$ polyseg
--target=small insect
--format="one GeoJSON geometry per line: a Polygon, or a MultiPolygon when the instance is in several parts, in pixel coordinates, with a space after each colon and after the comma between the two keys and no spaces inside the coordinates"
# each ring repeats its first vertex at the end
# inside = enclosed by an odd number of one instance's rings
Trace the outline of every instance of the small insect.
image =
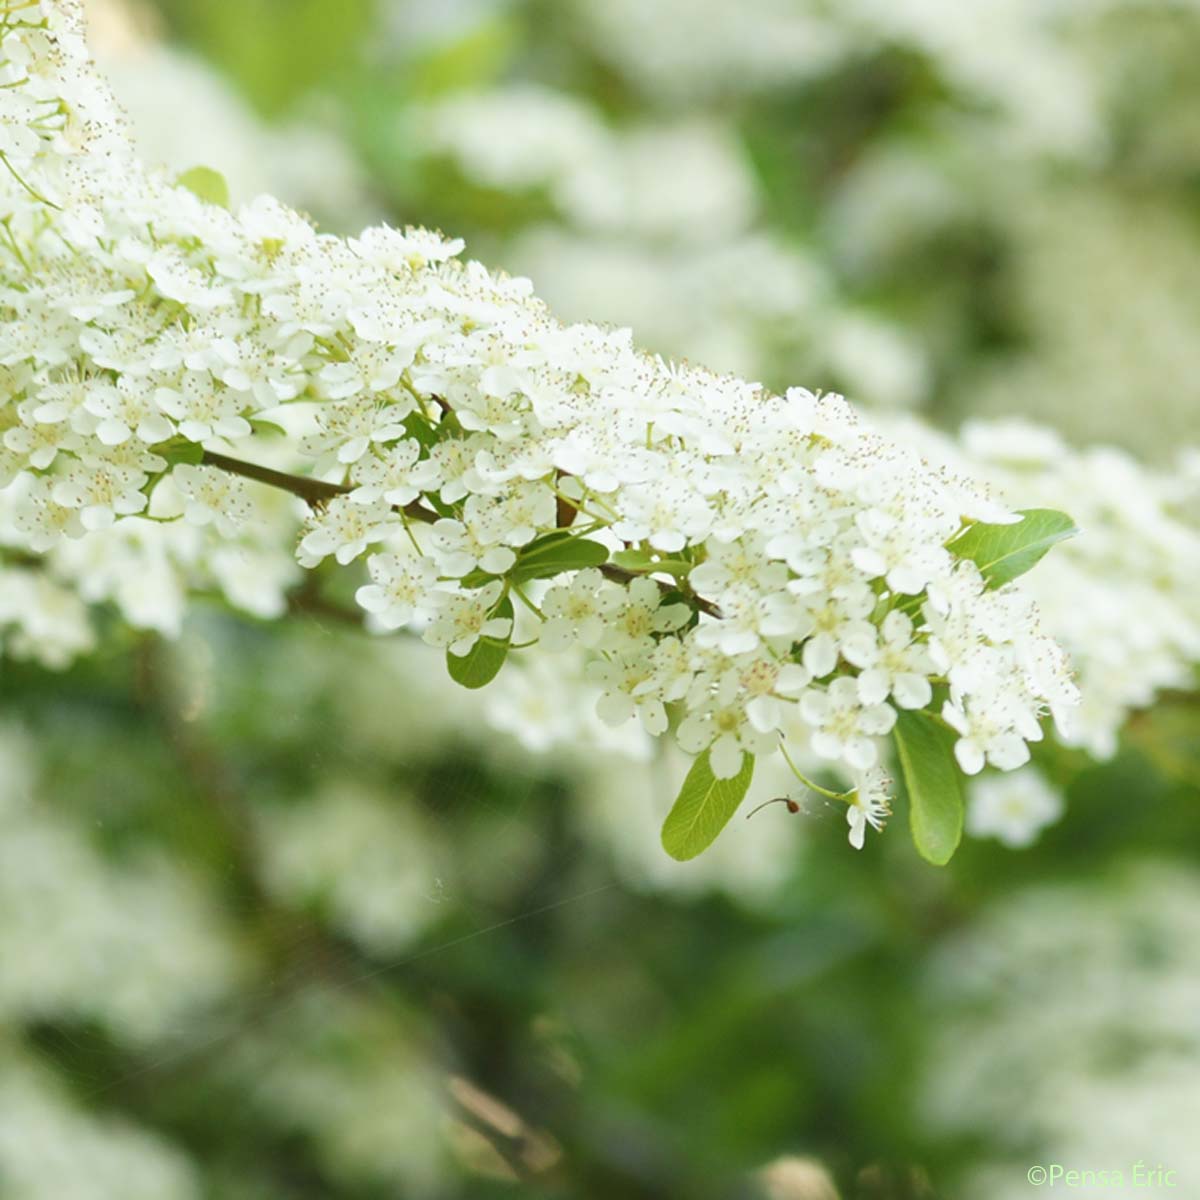
{"type": "Polygon", "coordinates": [[[796,801],[788,797],[780,796],[768,800],[759,805],[749,813],[747,815],[747,819],[753,816],[764,808],[775,803],[784,803],[787,807],[787,811],[791,814],[798,814],[801,810],[801,805],[796,801]]]}

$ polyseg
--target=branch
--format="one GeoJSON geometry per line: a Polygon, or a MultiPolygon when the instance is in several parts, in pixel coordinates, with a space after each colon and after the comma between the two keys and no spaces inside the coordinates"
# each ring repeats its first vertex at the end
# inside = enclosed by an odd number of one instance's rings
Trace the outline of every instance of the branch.
{"type": "MultiPolygon", "coordinates": [[[[684,582],[670,583],[658,579],[654,580],[664,594],[675,592],[686,596],[696,608],[713,617],[720,617],[719,610],[710,602],[698,596],[684,582]]],[[[619,583],[627,583],[637,578],[648,577],[628,570],[612,563],[604,563],[598,568],[603,576],[619,583]]]]}
{"type": "MultiPolygon", "coordinates": [[[[345,495],[354,490],[351,486],[283,472],[205,449],[201,457],[201,463],[292,493],[312,506],[320,506],[339,496],[345,495]]],[[[428,523],[438,520],[437,515],[415,501],[402,508],[397,506],[396,510],[411,518],[428,523]]]]}
{"type": "Polygon", "coordinates": [[[290,474],[234,458],[205,449],[200,460],[204,464],[290,492],[310,504],[322,504],[351,490],[348,486],[290,474]]]}
{"type": "Polygon", "coordinates": [[[345,608],[321,594],[319,577],[316,571],[308,571],[305,576],[303,583],[288,596],[288,610],[294,614],[320,618],[326,618],[355,629],[360,632],[364,629],[363,610],[345,608]]]}
{"type": "MultiPolygon", "coordinates": [[[[202,463],[288,492],[302,499],[311,506],[320,506],[339,496],[347,494],[353,490],[349,485],[332,483],[279,471],[205,449],[202,453],[202,463]]],[[[662,592],[680,591],[687,595],[699,610],[715,617],[719,617],[719,610],[709,602],[693,594],[686,586],[669,584],[661,580],[655,580],[662,592]]],[[[625,584],[643,576],[611,563],[605,563],[599,568],[603,575],[616,582],[625,584]]],[[[437,515],[415,501],[407,505],[395,509],[408,517],[427,523],[437,520],[437,515]]]]}

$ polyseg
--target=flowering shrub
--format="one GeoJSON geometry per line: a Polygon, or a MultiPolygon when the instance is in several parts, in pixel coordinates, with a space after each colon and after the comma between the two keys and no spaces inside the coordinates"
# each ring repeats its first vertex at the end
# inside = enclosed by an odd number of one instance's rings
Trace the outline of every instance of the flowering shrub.
{"type": "Polygon", "coordinates": [[[1122,1163],[1129,1181],[1147,1128],[1157,1137],[1153,1160],[1139,1164],[1143,1181],[1159,1159],[1179,1171],[1196,1171],[1196,1147],[1182,1114],[1200,1050],[1191,997],[1195,974],[1198,897],[1192,871],[1168,858],[1137,855],[1095,877],[1067,882],[1044,880],[996,898],[982,911],[975,926],[951,936],[923,965],[922,1011],[938,1013],[915,1105],[929,1128],[963,1137],[985,1128],[1002,1130],[989,1154],[969,1163],[966,1193],[1008,1198],[1028,1194],[1024,1169],[1009,1169],[1034,1155],[1058,1162],[1122,1163]],[[981,1072],[996,1082],[979,1089],[981,1072]]]}
{"type": "Polygon", "coordinates": [[[1061,727],[1077,697],[1061,648],[1040,629],[1032,599],[1011,582],[1074,528],[1054,509],[1014,512],[961,478],[931,468],[914,449],[864,428],[842,398],[794,388],[785,394],[639,353],[627,331],[557,323],[527,285],[457,258],[463,243],[421,229],[373,228],[343,242],[267,197],[229,213],[219,176],[199,170],[176,182],[137,163],[113,101],[90,66],[73,2],[5,2],[0,117],[4,329],[0,336],[6,542],[35,557],[103,537],[112,527],[174,522],[198,531],[190,553],[219,579],[235,573],[221,555],[236,546],[244,571],[279,524],[266,490],[288,493],[306,506],[295,557],[305,569],[366,563],[356,598],[373,630],[411,629],[446,652],[449,674],[470,689],[487,685],[512,654],[586,648],[605,721],[637,720],[697,757],[662,834],[669,853],[690,858],[711,842],[745,795],[757,756],[789,753],[787,731],[795,727],[849,782],[842,792],[801,781],[846,804],[852,843],[887,816],[890,784],[881,764],[881,738],[894,733],[919,850],[934,862],[951,856],[962,825],[959,775],[1024,764],[1049,712],[1061,727]],[[532,616],[530,636],[513,640],[517,607],[532,616]]]}

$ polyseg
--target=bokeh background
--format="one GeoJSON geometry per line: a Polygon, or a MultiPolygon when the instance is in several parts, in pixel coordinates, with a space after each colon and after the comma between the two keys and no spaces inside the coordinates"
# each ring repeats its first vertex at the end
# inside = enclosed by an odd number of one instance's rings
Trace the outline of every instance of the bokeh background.
{"type": "MultiPolygon", "coordinates": [[[[95,649],[5,662],[0,678],[0,1195],[7,1200],[488,1200],[493,1197],[726,1200],[1003,1200],[1035,1194],[1025,1175],[1033,1164],[1130,1171],[1136,1161],[1176,1171],[1178,1195],[1200,1194],[1200,699],[1194,682],[1142,699],[1105,762],[1049,748],[1038,763],[1048,796],[1019,849],[974,836],[943,871],[918,861],[900,825],[856,855],[837,812],[811,802],[794,818],[779,805],[730,828],[708,857],[682,866],[664,857],[656,834],[680,768],[611,732],[547,752],[566,695],[536,674],[491,700],[455,688],[425,646],[367,638],[329,610],[258,622],[203,601],[176,628],[138,629],[102,611],[95,649]]],[[[238,200],[269,190],[339,233],[379,220],[445,228],[489,264],[527,275],[561,315],[631,324],[642,345],[765,381],[839,390],[893,422],[913,413],[949,431],[975,417],[1032,416],[1075,446],[1110,445],[1165,473],[1200,434],[1200,5],[1173,0],[379,0],[90,0],[94,45],[150,159],[221,170],[238,200]]],[[[1115,469],[1109,504],[1136,503],[1115,469]]]]}

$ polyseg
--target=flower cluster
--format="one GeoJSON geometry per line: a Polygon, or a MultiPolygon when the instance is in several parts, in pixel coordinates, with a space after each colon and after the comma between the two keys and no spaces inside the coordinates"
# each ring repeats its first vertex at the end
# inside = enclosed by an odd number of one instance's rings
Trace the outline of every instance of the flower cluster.
{"type": "Polygon", "coordinates": [[[967,523],[1013,523],[1017,516],[964,481],[929,467],[916,451],[865,428],[842,398],[794,388],[785,393],[641,354],[628,331],[557,323],[527,285],[456,258],[463,244],[420,229],[374,228],[343,242],[266,197],[231,213],[138,164],[108,93],[89,65],[73,3],[46,0],[0,7],[2,32],[0,331],[0,438],[16,543],[36,555],[137,522],[190,524],[210,538],[235,539],[257,520],[256,488],[280,486],[308,503],[296,557],[306,569],[366,562],[359,603],[379,629],[409,628],[448,652],[451,672],[470,687],[488,681],[512,649],[584,647],[607,721],[632,719],[708,759],[718,780],[736,777],[749,757],[773,753],[794,721],[808,730],[813,751],[849,773],[854,840],[887,810],[872,773],[900,709],[933,709],[953,732],[963,771],[1020,766],[1048,711],[1061,724],[1076,698],[1063,656],[1019,587],[997,587],[953,541],[967,523]],[[514,604],[537,617],[530,638],[513,645],[514,604]]]}
{"type": "Polygon", "coordinates": [[[1069,651],[1083,698],[1063,739],[1102,760],[1116,753],[1119,732],[1132,712],[1149,706],[1163,689],[1192,690],[1200,657],[1200,604],[1194,583],[1200,576],[1200,528],[1189,509],[1186,471],[1150,470],[1114,447],[1073,448],[1048,428],[1020,420],[970,422],[955,440],[910,421],[877,418],[881,428],[920,447],[928,460],[987,482],[1001,499],[1054,507],[1067,506],[1087,535],[1067,543],[1030,575],[1025,588],[1037,602],[1045,627],[1069,651]]]}

